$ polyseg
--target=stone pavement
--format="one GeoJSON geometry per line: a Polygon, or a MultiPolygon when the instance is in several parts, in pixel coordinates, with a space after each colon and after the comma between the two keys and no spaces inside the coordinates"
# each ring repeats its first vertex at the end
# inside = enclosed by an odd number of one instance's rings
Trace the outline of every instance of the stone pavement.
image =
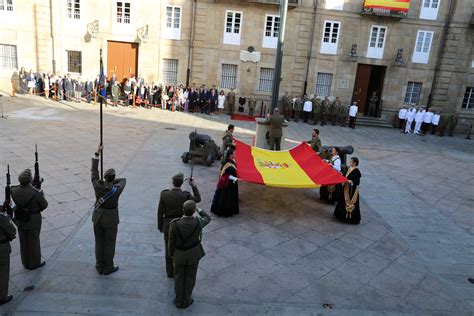
{"type": "MultiPolygon", "coordinates": [[[[240,185],[241,215],[228,219],[214,218],[205,231],[203,243],[207,253],[200,265],[194,303],[187,312],[202,314],[378,314],[382,313],[441,314],[471,314],[474,309],[474,286],[467,282],[467,277],[474,274],[474,260],[472,201],[474,176],[472,144],[460,138],[448,138],[408,136],[389,129],[359,128],[352,130],[327,126],[320,128],[323,144],[353,145],[361,161],[362,181],[362,223],[358,226],[346,226],[332,219],[333,206],[319,203],[315,190],[294,190],[270,188],[244,183],[240,185]],[[332,310],[322,309],[324,303],[334,304],[332,310]]],[[[50,206],[44,213],[45,218],[42,235],[43,255],[48,262],[45,268],[33,272],[22,269],[16,240],[12,254],[11,291],[15,296],[15,302],[0,308],[0,312],[22,314],[38,313],[155,314],[182,314],[172,306],[173,286],[164,273],[163,240],[156,228],[156,209],[160,190],[168,187],[170,176],[179,169],[189,174],[190,165],[184,165],[178,157],[189,147],[188,133],[195,128],[210,135],[219,143],[222,132],[229,122],[227,117],[205,116],[156,110],[107,108],[105,118],[105,167],[113,166],[129,180],[121,201],[116,263],[120,266],[120,271],[107,277],[95,274],[92,224],[90,218],[93,194],[89,180],[90,160],[98,139],[98,114],[95,106],[84,104],[60,104],[27,97],[11,98],[5,108],[9,118],[0,122],[0,169],[10,162],[14,184],[19,170],[33,165],[33,145],[38,142],[44,187],[50,206]],[[33,293],[21,293],[22,289],[29,284],[37,285],[33,293]]],[[[196,164],[194,173],[203,196],[200,207],[209,211],[218,172],[217,164],[210,168],[196,164]]],[[[288,129],[286,147],[309,137],[311,125],[292,123],[288,129]]],[[[253,123],[234,121],[238,139],[251,142],[255,128],[253,123]]],[[[6,182],[2,171],[0,183],[6,182]]]]}

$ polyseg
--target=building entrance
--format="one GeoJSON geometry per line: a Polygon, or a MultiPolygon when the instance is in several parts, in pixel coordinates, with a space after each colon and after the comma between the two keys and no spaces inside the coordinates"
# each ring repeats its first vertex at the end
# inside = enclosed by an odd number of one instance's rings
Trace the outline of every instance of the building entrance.
{"type": "Polygon", "coordinates": [[[133,76],[137,77],[138,53],[138,43],[119,42],[113,41],[108,41],[107,60],[107,77],[111,78],[114,73],[118,81],[120,82],[124,81],[125,78],[129,78],[133,76]]]}
{"type": "Polygon", "coordinates": [[[354,87],[352,100],[358,102],[359,112],[363,113],[366,116],[378,117],[380,113],[381,100],[383,89],[384,79],[386,70],[386,66],[378,66],[363,64],[358,64],[357,72],[354,87]],[[374,91],[377,97],[376,99],[375,106],[371,108],[371,98],[374,91]]]}

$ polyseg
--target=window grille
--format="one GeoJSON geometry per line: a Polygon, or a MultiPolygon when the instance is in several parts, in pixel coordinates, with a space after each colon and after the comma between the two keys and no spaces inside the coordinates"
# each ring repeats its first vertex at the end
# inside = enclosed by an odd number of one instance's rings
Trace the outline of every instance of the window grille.
{"type": "Polygon", "coordinates": [[[15,45],[0,44],[0,68],[3,69],[18,69],[17,52],[17,46],[15,45]]]}
{"type": "Polygon", "coordinates": [[[316,90],[315,94],[318,96],[329,96],[331,95],[331,91],[333,74],[329,73],[318,73],[317,76],[316,87],[315,91],[316,90]]]}
{"type": "Polygon", "coordinates": [[[227,64],[222,64],[221,86],[221,88],[236,88],[237,74],[237,70],[238,66],[237,65],[227,64]]]}
{"type": "Polygon", "coordinates": [[[82,73],[82,52],[80,51],[67,51],[68,59],[68,72],[73,73],[82,73]]]}
{"type": "Polygon", "coordinates": [[[163,79],[166,85],[167,84],[175,84],[177,83],[178,69],[178,60],[176,59],[163,59],[163,79]]]}
{"type": "Polygon", "coordinates": [[[272,88],[274,76],[274,69],[270,68],[261,68],[260,70],[259,91],[270,92],[272,91],[272,88]]]}
{"type": "Polygon", "coordinates": [[[408,82],[408,83],[404,100],[404,104],[410,105],[414,105],[418,104],[420,98],[422,86],[422,83],[414,82],[408,82]]]}
{"type": "Polygon", "coordinates": [[[474,110],[474,87],[466,87],[466,89],[463,100],[462,109],[469,110],[474,110]]]}

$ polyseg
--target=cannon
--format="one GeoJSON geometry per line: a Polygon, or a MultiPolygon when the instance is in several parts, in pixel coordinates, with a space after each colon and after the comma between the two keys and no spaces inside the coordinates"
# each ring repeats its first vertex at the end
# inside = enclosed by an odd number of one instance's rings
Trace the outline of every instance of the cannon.
{"type": "Polygon", "coordinates": [[[207,167],[211,166],[214,161],[221,159],[221,155],[220,148],[209,135],[199,134],[195,132],[191,132],[189,135],[190,143],[188,152],[184,152],[181,157],[184,163],[188,163],[191,159],[194,161],[201,161],[205,163],[207,167]]]}
{"type": "Polygon", "coordinates": [[[331,155],[331,152],[332,148],[337,147],[339,148],[339,156],[341,160],[341,167],[344,167],[343,168],[347,166],[346,161],[347,163],[347,155],[351,155],[354,151],[353,147],[349,145],[350,146],[322,146],[321,151],[320,157],[323,159],[330,159],[331,155]]]}

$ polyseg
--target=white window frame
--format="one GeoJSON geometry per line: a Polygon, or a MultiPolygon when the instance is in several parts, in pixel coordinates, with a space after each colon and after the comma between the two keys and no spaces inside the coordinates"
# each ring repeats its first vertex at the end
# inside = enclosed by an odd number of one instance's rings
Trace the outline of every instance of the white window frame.
{"type": "Polygon", "coordinates": [[[115,23],[121,25],[130,25],[132,22],[132,4],[130,0],[129,1],[117,0],[119,1],[115,1],[115,23]],[[125,4],[128,4],[129,6],[129,14],[128,23],[125,14],[125,4]],[[122,16],[120,22],[118,15],[119,3],[123,4],[122,5],[122,16]]]}
{"type": "Polygon", "coordinates": [[[68,19],[73,20],[80,20],[81,10],[81,0],[67,0],[66,5],[66,14],[68,19]],[[78,5],[78,9],[76,12],[75,8],[75,4],[77,3],[78,5]]]}
{"type": "Polygon", "coordinates": [[[331,73],[318,72],[316,78],[315,92],[315,96],[318,96],[323,98],[331,95],[333,80],[334,75],[331,73]]]}
{"type": "Polygon", "coordinates": [[[17,45],[8,44],[0,43],[0,70],[11,70],[18,69],[18,49],[17,45]],[[7,56],[8,54],[11,62],[8,65],[6,64],[7,56]],[[7,52],[7,47],[9,48],[9,52],[7,52]]]}
{"type": "Polygon", "coordinates": [[[182,6],[172,5],[166,5],[164,12],[163,24],[164,22],[163,28],[164,32],[162,37],[166,39],[179,40],[181,39],[181,33],[182,21],[183,11],[182,6]],[[175,17],[176,13],[179,9],[179,24],[177,28],[175,26],[175,17]],[[171,8],[171,21],[169,21],[168,13],[168,8],[171,8]],[[171,26],[169,26],[169,22],[171,23],[171,26]]]}
{"type": "Polygon", "coordinates": [[[258,91],[263,92],[270,92],[272,91],[273,83],[274,79],[275,81],[275,68],[261,67],[260,70],[260,75],[259,80],[258,91]],[[262,75],[263,75],[266,70],[267,74],[264,75],[268,75],[270,73],[269,70],[271,70],[272,71],[271,80],[269,78],[270,76],[264,78],[262,75]]]}
{"type": "Polygon", "coordinates": [[[466,87],[466,89],[463,98],[463,102],[461,108],[463,110],[470,111],[474,110],[474,87],[466,87]]]}
{"type": "Polygon", "coordinates": [[[345,0],[326,0],[325,7],[325,9],[332,10],[340,10],[342,11],[344,7],[345,0]]]}
{"type": "Polygon", "coordinates": [[[339,41],[339,36],[341,32],[341,21],[335,21],[325,20],[323,24],[323,28],[320,51],[321,54],[337,54],[338,43],[339,41]],[[326,31],[327,23],[330,29],[328,34],[326,31]],[[335,42],[333,44],[333,37],[334,33],[336,36],[335,42]],[[337,23],[337,28],[334,27],[337,23]]]}
{"type": "Polygon", "coordinates": [[[265,16],[265,20],[263,34],[263,38],[262,47],[267,48],[271,48],[276,49],[278,44],[278,35],[280,30],[280,26],[281,20],[279,15],[274,15],[268,14],[265,16]],[[270,22],[271,24],[270,36],[267,35],[267,23],[270,22]],[[277,24],[276,20],[278,17],[278,32],[276,29],[276,24],[277,24]],[[271,21],[268,20],[270,19],[271,21]]]}
{"type": "Polygon", "coordinates": [[[376,25],[372,25],[370,29],[370,32],[367,53],[367,58],[383,59],[384,50],[388,32],[388,27],[386,26],[376,25]],[[370,46],[372,45],[372,40],[375,28],[377,28],[377,33],[375,37],[375,45],[374,47],[370,46]],[[378,47],[380,46],[381,30],[384,29],[382,43],[382,47],[378,47]]]}
{"type": "Polygon", "coordinates": [[[421,2],[420,19],[432,20],[436,20],[437,18],[440,6],[441,0],[422,0],[421,2]]]}
{"type": "Polygon", "coordinates": [[[163,58],[162,63],[162,73],[163,81],[164,81],[166,85],[172,84],[176,84],[178,83],[179,69],[179,59],[171,58],[163,58]],[[165,69],[165,65],[166,61],[169,61],[174,63],[176,60],[176,69],[165,69]],[[171,74],[176,77],[175,80],[166,80],[171,78],[172,77],[168,74],[171,74]],[[164,75],[167,74],[169,75],[164,75]],[[175,82],[170,82],[173,81],[175,82]]]}
{"type": "Polygon", "coordinates": [[[224,23],[223,44],[234,45],[240,45],[242,29],[243,16],[243,12],[241,11],[226,10],[225,12],[224,23]],[[238,33],[235,33],[235,30],[237,14],[241,15],[240,16],[240,21],[238,29],[238,33]],[[228,24],[227,26],[228,20],[228,15],[232,13],[232,19],[230,27],[230,32],[228,32],[228,24]]]}
{"type": "Polygon", "coordinates": [[[413,52],[412,63],[419,63],[426,64],[429,62],[429,58],[434,35],[433,31],[422,30],[418,30],[415,42],[415,46],[413,52]]]}
{"type": "Polygon", "coordinates": [[[220,87],[224,89],[229,89],[233,88],[235,89],[237,85],[238,67],[238,65],[234,64],[221,64],[221,82],[220,87]]]}
{"type": "Polygon", "coordinates": [[[420,82],[409,81],[407,84],[404,100],[404,104],[409,105],[417,105],[419,101],[421,98],[421,93],[423,86],[424,85],[420,82]]]}
{"type": "Polygon", "coordinates": [[[0,0],[3,4],[3,9],[0,9],[0,15],[3,14],[10,14],[15,12],[15,0],[10,0],[11,3],[9,5],[9,0],[0,0]]]}

